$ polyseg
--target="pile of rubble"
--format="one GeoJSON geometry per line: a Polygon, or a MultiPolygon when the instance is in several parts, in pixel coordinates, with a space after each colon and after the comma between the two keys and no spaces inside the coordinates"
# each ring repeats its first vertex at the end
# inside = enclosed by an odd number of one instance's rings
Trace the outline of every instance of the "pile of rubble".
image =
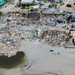
{"type": "Polygon", "coordinates": [[[4,28],[0,29],[0,56],[4,56],[2,55],[10,57],[16,55],[16,54],[19,50],[20,44],[20,37],[18,29],[14,26],[7,26],[7,24],[4,28]]]}
{"type": "Polygon", "coordinates": [[[4,56],[2,55],[10,57],[16,55],[16,54],[19,50],[20,44],[20,39],[21,39],[20,35],[20,31],[21,27],[18,28],[16,25],[16,21],[15,23],[13,20],[9,22],[8,23],[6,18],[4,18],[5,16],[1,17],[0,18],[1,18],[0,22],[1,20],[0,25],[0,56],[4,56]],[[3,21],[3,19],[4,19],[4,20],[3,21]]]}
{"type": "Polygon", "coordinates": [[[56,45],[63,46],[67,44],[69,42],[70,38],[69,34],[64,31],[52,30],[48,30],[50,31],[43,31],[41,35],[41,40],[44,40],[44,42],[52,45],[56,45]]]}
{"type": "Polygon", "coordinates": [[[62,45],[60,46],[67,44],[70,39],[69,35],[70,36],[68,32],[65,32],[68,30],[69,32],[69,27],[68,29],[64,26],[63,28],[63,25],[56,25],[56,20],[55,22],[56,18],[54,16],[53,18],[51,17],[52,18],[46,17],[41,17],[40,21],[38,23],[38,21],[36,22],[32,21],[34,22],[30,21],[27,17],[23,17],[20,13],[17,12],[17,13],[12,12],[14,13],[11,12],[7,14],[6,14],[2,17],[0,17],[0,26],[1,24],[0,29],[0,33],[1,31],[0,36],[1,41],[0,43],[2,43],[2,46],[7,46],[4,48],[7,48],[6,50],[3,50],[3,48],[0,49],[4,51],[1,52],[5,51],[4,52],[3,54],[0,52],[0,56],[1,54],[3,55],[4,54],[6,56],[10,56],[8,57],[15,55],[19,49],[20,41],[21,38],[25,39],[29,39],[36,40],[38,39],[42,42],[47,43],[51,45],[62,45]],[[42,21],[46,21],[47,24],[50,24],[48,25],[47,25],[42,21]],[[11,47],[9,48],[7,47],[11,47]],[[8,49],[8,52],[7,50],[8,49]]]}

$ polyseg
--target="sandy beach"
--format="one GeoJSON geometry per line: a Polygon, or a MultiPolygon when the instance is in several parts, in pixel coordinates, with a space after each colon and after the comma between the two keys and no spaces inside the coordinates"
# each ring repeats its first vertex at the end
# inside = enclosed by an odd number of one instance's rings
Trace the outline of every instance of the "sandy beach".
{"type": "MultiPolygon", "coordinates": [[[[29,69],[30,71],[32,71],[32,72],[38,72],[39,73],[40,72],[40,73],[54,73],[59,75],[71,75],[71,74],[74,75],[75,73],[74,73],[74,68],[75,68],[74,63],[75,63],[74,58],[75,57],[75,52],[74,52],[74,49],[64,49],[63,47],[51,47],[46,45],[42,45],[38,43],[38,44],[35,42],[33,43],[31,42],[30,44],[28,43],[28,45],[27,45],[27,43],[26,43],[27,46],[25,47],[26,49],[25,50],[27,50],[27,51],[24,52],[27,54],[27,52],[28,52],[28,54],[27,57],[29,57],[29,59],[33,60],[33,61],[35,61],[35,63],[32,63],[32,66],[29,69]],[[49,51],[52,49],[55,51],[52,53],[49,51]],[[60,55],[58,55],[58,51],[60,53],[60,55]],[[28,46],[28,48],[26,48],[28,46]],[[31,50],[33,50],[32,52],[31,50]],[[31,46],[34,46],[34,47],[31,46]],[[28,51],[28,50],[30,50],[28,51]],[[29,54],[29,53],[31,53],[29,54]],[[28,49],[29,48],[29,49],[28,49]],[[33,48],[33,49],[32,49],[33,48]]],[[[23,48],[23,47],[22,47],[23,48]]]]}
{"type": "Polygon", "coordinates": [[[75,73],[74,68],[75,70],[75,62],[74,57],[75,59],[75,53],[74,49],[66,49],[62,47],[52,47],[38,42],[39,41],[32,42],[32,41],[30,42],[29,40],[25,40],[21,42],[22,44],[22,45],[20,49],[21,50],[25,53],[29,62],[30,63],[26,66],[28,67],[23,67],[22,65],[22,68],[20,67],[12,69],[5,70],[5,71],[4,73],[0,72],[1,73],[3,73],[0,75],[12,75],[14,72],[14,75],[56,75],[54,74],[63,75],[74,75],[75,73]],[[55,50],[53,51],[55,52],[50,52],[51,49],[55,50]],[[57,53],[59,52],[60,54],[57,53]]]}

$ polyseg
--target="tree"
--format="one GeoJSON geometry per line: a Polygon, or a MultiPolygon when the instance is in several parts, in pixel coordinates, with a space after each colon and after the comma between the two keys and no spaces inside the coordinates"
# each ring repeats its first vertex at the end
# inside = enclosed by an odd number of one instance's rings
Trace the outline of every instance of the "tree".
{"type": "Polygon", "coordinates": [[[0,14],[1,17],[3,15],[1,11],[0,14]]]}

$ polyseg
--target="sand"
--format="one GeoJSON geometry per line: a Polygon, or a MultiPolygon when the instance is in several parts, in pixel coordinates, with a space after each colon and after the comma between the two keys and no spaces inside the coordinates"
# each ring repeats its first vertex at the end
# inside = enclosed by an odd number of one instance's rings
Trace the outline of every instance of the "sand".
{"type": "MultiPolygon", "coordinates": [[[[32,66],[28,69],[33,72],[44,73],[49,73],[61,75],[74,75],[75,73],[74,68],[75,70],[75,62],[74,57],[75,59],[75,53],[74,49],[66,49],[62,47],[57,47],[59,46],[55,47],[52,47],[45,44],[42,44],[38,42],[39,43],[35,42],[34,43],[32,42],[26,41],[25,43],[24,40],[22,45],[26,45],[25,46],[25,49],[24,50],[28,58],[32,64],[32,66]],[[52,54],[50,51],[52,48],[54,51],[52,54]],[[58,55],[58,51],[60,54],[61,55],[58,55]]],[[[22,47],[23,49],[24,46],[22,47]]]]}
{"type": "Polygon", "coordinates": [[[31,41],[31,42],[28,40],[24,40],[21,42],[21,46],[20,50],[24,52],[25,52],[27,58],[29,62],[30,63],[26,66],[28,67],[21,67],[9,69],[5,69],[5,71],[3,68],[2,72],[0,68],[0,73],[2,73],[2,75],[13,75],[14,72],[14,75],[44,75],[42,74],[47,75],[56,75],[54,74],[63,75],[75,75],[75,62],[74,57],[75,59],[75,53],[74,49],[66,49],[62,47],[57,47],[59,46],[55,47],[52,47],[49,45],[44,44],[37,41],[31,41]],[[51,49],[55,50],[53,51],[55,52],[50,52],[51,49]],[[60,54],[57,53],[59,52],[60,54]]]}

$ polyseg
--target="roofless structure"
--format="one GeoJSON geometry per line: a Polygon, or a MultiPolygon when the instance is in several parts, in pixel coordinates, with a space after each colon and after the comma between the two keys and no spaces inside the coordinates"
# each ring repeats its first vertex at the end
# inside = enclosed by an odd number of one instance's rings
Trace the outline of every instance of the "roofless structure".
{"type": "Polygon", "coordinates": [[[33,1],[35,0],[21,0],[21,6],[24,8],[28,8],[33,5],[34,5],[33,1]]]}

